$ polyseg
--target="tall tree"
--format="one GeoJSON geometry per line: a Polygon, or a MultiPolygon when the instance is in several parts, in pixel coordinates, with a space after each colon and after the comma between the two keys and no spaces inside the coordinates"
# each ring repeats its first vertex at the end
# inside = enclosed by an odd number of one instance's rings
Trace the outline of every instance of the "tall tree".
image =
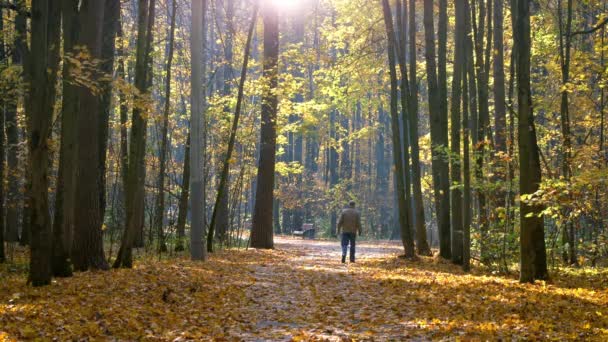
{"type": "Polygon", "coordinates": [[[30,115],[27,120],[28,131],[29,163],[31,170],[31,183],[29,203],[31,209],[29,282],[34,286],[41,286],[50,284],[51,278],[51,254],[52,230],[48,198],[48,191],[49,139],[56,93],[56,76],[59,63],[60,35],[60,10],[57,2],[41,0],[33,0],[31,10],[32,14],[31,27],[31,54],[28,63],[29,98],[37,100],[30,103],[30,115]]]}
{"type": "MultiPolygon", "coordinates": [[[[109,268],[103,249],[102,229],[103,221],[100,210],[100,174],[99,161],[101,157],[99,148],[101,129],[101,97],[94,91],[100,84],[78,86],[78,94],[79,106],[77,124],[78,129],[77,138],[78,145],[77,164],[76,198],[74,220],[74,242],[72,252],[72,260],[75,270],[82,271],[90,269],[100,269],[104,270],[109,268]]],[[[105,1],[90,0],[81,2],[79,15],[80,29],[79,43],[85,50],[89,59],[94,62],[101,60],[102,40],[105,1]]],[[[102,78],[102,69],[91,70],[91,82],[97,82],[102,78]]]]}
{"type": "Polygon", "coordinates": [[[263,76],[268,85],[262,96],[262,106],[260,152],[258,168],[255,204],[252,222],[251,241],[251,246],[255,248],[273,248],[273,226],[272,222],[273,198],[275,175],[276,143],[277,134],[276,129],[278,98],[276,92],[278,84],[279,29],[278,7],[270,2],[265,2],[263,9],[264,37],[263,76]]]}
{"type": "MultiPolygon", "coordinates": [[[[530,27],[530,4],[528,0],[515,0],[513,17],[515,21],[514,44],[517,52],[516,59],[517,88],[518,102],[518,138],[520,173],[519,187],[521,196],[533,194],[538,190],[541,179],[541,170],[532,105],[532,98],[530,80],[530,62],[531,50],[530,27]]],[[[544,235],[544,218],[539,214],[542,208],[537,205],[521,200],[520,205],[520,219],[521,225],[520,248],[520,282],[532,282],[536,279],[546,279],[548,276],[544,235]]]]}
{"type": "MultiPolygon", "coordinates": [[[[6,107],[4,99],[0,99],[0,264],[5,261],[4,241],[5,221],[5,194],[4,190],[5,176],[5,140],[4,136],[5,128],[5,113],[6,107]]],[[[6,60],[6,56],[4,40],[4,34],[0,38],[0,74],[8,65],[8,61],[6,60]]],[[[4,22],[3,9],[0,7],[0,32],[3,32],[4,28],[4,22]]]]}
{"type": "Polygon", "coordinates": [[[75,72],[74,57],[76,53],[74,48],[78,43],[78,36],[80,31],[78,10],[79,0],[63,0],[61,4],[62,18],[63,48],[62,93],[61,136],[59,156],[59,163],[53,227],[53,272],[55,276],[69,276],[71,272],[71,267],[67,260],[71,252],[74,234],[74,222],[76,187],[77,143],[77,123],[79,106],[78,97],[78,90],[73,79],[75,72]]]}
{"type": "MultiPolygon", "coordinates": [[[[16,97],[6,103],[6,120],[5,120],[7,144],[7,176],[8,186],[7,193],[6,242],[16,242],[20,241],[19,230],[19,208],[24,204],[20,191],[23,181],[17,170],[19,169],[19,155],[21,151],[19,135],[19,128],[17,114],[18,97],[16,97]]],[[[21,75],[23,78],[27,72],[28,67],[26,62],[29,55],[27,40],[26,18],[24,10],[19,10],[14,20],[15,36],[14,48],[11,55],[11,61],[13,66],[22,66],[21,75]]],[[[22,235],[26,233],[23,230],[25,223],[22,223],[22,235]]],[[[23,6],[23,2],[19,2],[17,6],[23,6]]],[[[26,207],[21,211],[25,215],[26,207]]]]}
{"type": "MultiPolygon", "coordinates": [[[[398,61],[401,79],[399,83],[400,87],[401,116],[400,123],[401,126],[400,137],[402,149],[403,172],[398,174],[404,176],[404,186],[406,206],[407,211],[406,215],[408,224],[407,225],[408,234],[401,234],[402,239],[409,239],[412,235],[413,218],[412,207],[412,198],[411,185],[412,181],[410,163],[410,129],[409,131],[410,117],[412,108],[410,102],[411,93],[410,95],[407,59],[407,4],[398,0],[396,3],[396,13],[398,29],[395,33],[396,37],[395,47],[397,51],[398,61]]],[[[413,245],[413,241],[407,241],[404,243],[413,245]]]]}
{"type": "MultiPolygon", "coordinates": [[[[568,88],[568,83],[570,80],[570,68],[572,37],[573,4],[572,0],[567,0],[566,18],[565,29],[563,22],[564,18],[562,1],[558,0],[557,5],[558,10],[560,63],[562,80],[560,110],[560,122],[562,138],[561,152],[562,156],[561,171],[566,182],[570,182],[570,165],[572,157],[572,141],[571,141],[568,88]]],[[[563,244],[568,246],[568,251],[564,250],[564,261],[574,265],[578,263],[576,256],[576,241],[574,225],[568,221],[563,228],[563,244]]]]}
{"type": "MultiPolygon", "coordinates": [[[[122,167],[127,167],[126,204],[126,224],[117,258],[112,267],[132,267],[132,250],[137,237],[141,232],[143,222],[144,190],[145,166],[144,166],[147,123],[147,118],[146,108],[142,108],[141,100],[133,109],[128,165],[122,167]]],[[[138,91],[138,97],[145,100],[148,93],[149,77],[149,56],[151,41],[151,30],[155,4],[155,0],[138,0],[138,29],[136,55],[135,86],[138,91]]]]}
{"type": "MultiPolygon", "coordinates": [[[[223,84],[221,92],[222,96],[229,96],[232,88],[232,82],[234,77],[233,72],[233,41],[234,37],[233,33],[234,29],[234,0],[223,0],[225,15],[225,24],[224,49],[223,84]]],[[[225,239],[229,226],[229,193],[230,175],[228,174],[225,187],[222,191],[222,195],[218,209],[217,226],[217,234],[218,238],[222,243],[225,239]]],[[[213,245],[208,238],[207,246],[209,250],[213,245]]],[[[227,106],[224,109],[225,112],[230,112],[231,107],[227,106]]],[[[211,230],[207,237],[214,237],[211,230]]]]}
{"type": "Polygon", "coordinates": [[[383,12],[388,42],[389,71],[391,82],[391,93],[390,100],[393,149],[393,154],[395,173],[395,179],[397,186],[398,208],[399,224],[401,232],[405,256],[409,258],[415,257],[415,251],[407,216],[408,210],[405,195],[405,191],[403,163],[401,147],[401,138],[400,127],[398,115],[398,88],[396,65],[395,54],[396,56],[396,41],[391,10],[388,0],[382,0],[383,12]]]}
{"type": "Polygon", "coordinates": [[[191,64],[191,104],[190,135],[191,139],[190,150],[190,202],[192,216],[191,221],[190,241],[191,247],[191,259],[196,260],[206,260],[207,256],[204,237],[205,233],[205,221],[206,199],[203,171],[203,164],[205,156],[204,148],[206,139],[205,132],[205,108],[204,104],[205,88],[203,84],[206,73],[206,63],[204,51],[206,44],[205,28],[206,24],[207,0],[192,0],[191,64]]]}
{"type": "MultiPolygon", "coordinates": [[[[244,94],[244,90],[247,73],[248,64],[250,56],[250,47],[258,12],[258,6],[256,2],[254,9],[250,27],[248,33],[244,55],[243,64],[239,84],[235,113],[232,125],[226,154],[221,171],[220,178],[220,182],[213,212],[209,229],[209,236],[211,236],[215,225],[219,209],[221,205],[221,199],[225,190],[226,192],[226,183],[228,179],[228,175],[230,163],[236,140],[236,135],[238,127],[244,94]]],[[[207,242],[208,244],[213,242],[213,238],[209,238],[207,242]]]]}
{"type": "Polygon", "coordinates": [[[482,236],[481,241],[482,247],[481,256],[484,260],[486,255],[485,248],[487,228],[486,201],[486,195],[482,185],[484,181],[484,155],[487,142],[486,138],[489,134],[489,114],[488,71],[484,62],[484,40],[486,11],[485,0],[479,0],[478,18],[476,19],[476,10],[475,1],[471,1],[471,19],[473,31],[475,50],[475,69],[477,89],[478,116],[476,126],[476,137],[475,141],[476,153],[476,166],[475,173],[479,188],[477,195],[479,209],[478,210],[478,222],[480,231],[482,236]]]}
{"type": "Polygon", "coordinates": [[[112,108],[112,92],[113,88],[111,80],[113,79],[116,45],[116,37],[119,30],[120,20],[121,0],[105,0],[104,15],[104,19],[102,25],[102,38],[101,59],[100,68],[103,74],[104,79],[101,85],[101,114],[99,122],[100,130],[98,147],[99,151],[99,159],[98,163],[99,173],[99,193],[100,215],[102,219],[105,215],[106,203],[106,158],[108,146],[109,120],[112,108]]]}
{"type": "Polygon", "coordinates": [[[462,75],[465,70],[462,65],[465,61],[465,5],[463,0],[455,4],[455,24],[454,43],[455,47],[454,70],[452,81],[451,120],[451,142],[450,147],[451,155],[450,159],[451,181],[451,207],[452,211],[451,216],[452,240],[452,261],[457,264],[462,264],[463,240],[463,209],[461,184],[462,180],[461,167],[462,160],[460,152],[461,148],[461,121],[462,89],[462,75]]]}
{"type": "Polygon", "coordinates": [[[173,62],[177,4],[177,0],[172,0],[170,14],[170,23],[166,70],[164,105],[161,132],[161,145],[159,151],[159,171],[157,188],[158,192],[156,203],[154,224],[158,240],[160,252],[165,252],[167,249],[165,242],[163,222],[163,218],[165,215],[165,177],[167,166],[167,160],[169,144],[168,132],[169,120],[169,116],[171,109],[171,100],[170,102],[171,92],[172,66],[173,62]]]}
{"type": "Polygon", "coordinates": [[[432,153],[432,168],[435,206],[439,232],[440,256],[446,259],[451,259],[450,212],[449,183],[448,167],[446,150],[447,146],[447,103],[444,107],[443,98],[447,96],[447,90],[444,90],[446,79],[446,60],[447,4],[446,0],[440,0],[439,30],[438,34],[439,38],[438,61],[436,61],[435,46],[434,11],[434,0],[424,0],[425,51],[428,91],[432,153]]]}
{"type": "Polygon", "coordinates": [[[494,18],[493,33],[494,50],[493,53],[493,76],[494,80],[493,84],[494,102],[495,146],[497,152],[507,153],[506,142],[506,106],[505,83],[504,58],[504,36],[503,32],[504,28],[503,12],[504,6],[502,0],[494,0],[493,14],[494,18]]]}
{"type": "Polygon", "coordinates": [[[410,67],[410,107],[409,124],[411,145],[413,198],[414,202],[414,218],[416,233],[416,246],[418,255],[431,255],[432,253],[427,241],[426,226],[422,191],[420,157],[419,136],[419,116],[417,68],[417,56],[416,35],[417,31],[416,18],[416,0],[409,0],[409,37],[410,67]]]}

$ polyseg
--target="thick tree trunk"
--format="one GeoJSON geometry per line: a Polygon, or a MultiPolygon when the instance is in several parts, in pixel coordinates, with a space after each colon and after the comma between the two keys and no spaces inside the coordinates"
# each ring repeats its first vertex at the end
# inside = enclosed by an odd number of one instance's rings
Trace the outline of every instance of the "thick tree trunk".
{"type": "Polygon", "coordinates": [[[264,7],[263,13],[264,29],[264,43],[263,76],[267,81],[269,86],[262,96],[262,116],[259,165],[258,167],[256,197],[252,223],[251,246],[255,248],[273,248],[273,228],[272,221],[273,195],[275,172],[276,144],[276,126],[278,99],[276,92],[278,80],[279,32],[279,17],[277,8],[267,3],[264,7]]]}
{"type": "MultiPolygon", "coordinates": [[[[520,174],[520,192],[521,196],[532,194],[538,190],[541,179],[541,168],[532,108],[532,98],[530,82],[530,62],[531,50],[530,27],[530,5],[528,0],[515,0],[515,9],[514,13],[515,22],[514,43],[517,53],[516,62],[518,104],[518,135],[520,174]]],[[[529,204],[525,201],[520,201],[520,219],[521,225],[520,248],[520,282],[532,282],[536,279],[548,279],[544,233],[544,218],[538,214],[543,209],[538,206],[529,204]]]]}
{"type": "Polygon", "coordinates": [[[206,36],[205,31],[206,22],[207,0],[192,0],[192,26],[191,47],[192,51],[191,96],[191,117],[190,121],[191,133],[190,160],[191,164],[190,177],[191,192],[190,196],[191,218],[191,260],[206,260],[207,254],[204,237],[205,233],[205,223],[206,199],[203,170],[205,155],[205,108],[204,104],[205,88],[203,83],[206,78],[206,59],[203,53],[206,43],[206,36]]]}
{"type": "MultiPolygon", "coordinates": [[[[84,271],[91,269],[108,269],[103,247],[102,231],[103,219],[100,212],[100,174],[99,161],[101,157],[99,145],[101,130],[101,99],[90,87],[78,86],[79,110],[77,122],[78,138],[76,197],[74,220],[75,230],[72,254],[72,260],[75,270],[84,271]]],[[[86,48],[91,58],[100,59],[102,46],[102,28],[104,17],[104,1],[89,0],[81,2],[79,19],[81,26],[79,43],[86,48]]],[[[92,75],[93,79],[101,79],[101,69],[92,75]]]]}
{"type": "Polygon", "coordinates": [[[32,14],[31,31],[31,54],[28,62],[29,99],[37,99],[30,104],[30,115],[27,120],[28,128],[28,140],[31,174],[30,202],[31,207],[30,246],[30,265],[28,281],[34,286],[41,286],[51,284],[52,227],[49,212],[48,192],[49,138],[56,92],[56,77],[59,61],[60,8],[56,2],[40,0],[33,0],[31,10],[32,14]]]}

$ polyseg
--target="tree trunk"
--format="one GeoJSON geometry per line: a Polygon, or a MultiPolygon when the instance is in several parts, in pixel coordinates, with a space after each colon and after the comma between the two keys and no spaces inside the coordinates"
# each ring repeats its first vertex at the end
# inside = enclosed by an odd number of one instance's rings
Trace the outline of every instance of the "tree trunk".
{"type": "MultiPolygon", "coordinates": [[[[234,78],[233,69],[233,50],[234,10],[234,0],[225,0],[223,4],[225,9],[225,26],[226,24],[224,43],[224,57],[226,65],[223,68],[223,83],[222,96],[228,97],[231,93],[231,85],[234,78]]],[[[222,188],[222,196],[220,199],[217,216],[217,237],[219,241],[223,243],[226,238],[226,233],[229,228],[229,201],[230,177],[228,172],[224,190],[222,188]]],[[[207,246],[209,252],[212,248],[212,239],[208,239],[207,246]]],[[[224,109],[225,112],[230,112],[231,108],[227,106],[224,109]]],[[[210,230],[208,237],[213,238],[213,232],[210,230]]]]}
{"type": "Polygon", "coordinates": [[[460,151],[461,140],[460,137],[462,92],[461,90],[462,82],[463,64],[465,61],[464,49],[465,33],[465,9],[464,2],[460,2],[455,5],[455,27],[454,42],[455,47],[454,70],[452,81],[451,122],[451,156],[450,160],[451,178],[451,206],[452,214],[451,218],[452,236],[452,262],[456,264],[462,264],[463,260],[463,215],[461,181],[462,183],[461,166],[462,161],[460,151]]]}
{"type": "MultiPolygon", "coordinates": [[[[515,19],[514,45],[517,52],[516,62],[518,104],[518,137],[520,172],[520,192],[521,196],[532,194],[538,190],[541,179],[541,168],[532,108],[532,98],[530,82],[530,62],[531,50],[530,27],[530,6],[528,0],[515,0],[515,9],[513,15],[515,19]]],[[[531,205],[524,201],[520,201],[520,219],[521,225],[520,248],[520,282],[532,282],[536,279],[548,279],[544,233],[544,219],[539,214],[542,208],[536,205],[531,205]]]]}
{"type": "Polygon", "coordinates": [[[470,39],[471,27],[469,12],[469,2],[466,0],[464,2],[465,23],[464,42],[464,59],[462,69],[462,104],[463,108],[462,113],[463,144],[463,235],[462,239],[463,243],[462,263],[462,267],[465,272],[470,271],[470,261],[471,237],[470,230],[472,218],[472,203],[470,175],[470,133],[469,110],[469,94],[474,91],[474,88],[468,88],[470,84],[467,77],[472,59],[467,58],[473,53],[472,40],[470,39]]]}
{"type": "Polygon", "coordinates": [[[409,122],[411,146],[413,195],[414,205],[414,217],[416,233],[417,249],[417,254],[429,256],[433,255],[427,242],[426,225],[424,210],[424,206],[422,193],[421,176],[419,137],[418,126],[418,95],[417,72],[416,21],[416,0],[410,0],[409,5],[409,35],[410,39],[409,43],[410,55],[410,109],[409,122]]]}
{"type": "Polygon", "coordinates": [[[190,160],[191,164],[190,181],[191,188],[190,203],[192,216],[191,221],[191,260],[206,260],[207,254],[204,238],[205,234],[205,223],[206,199],[203,170],[205,155],[205,110],[204,102],[205,90],[204,81],[206,77],[206,59],[203,53],[206,46],[205,28],[206,24],[207,0],[192,0],[192,9],[191,57],[192,61],[191,86],[191,117],[190,121],[191,133],[190,160]]]}
{"type": "MultiPolygon", "coordinates": [[[[562,85],[560,109],[560,121],[562,137],[562,144],[561,148],[562,160],[561,171],[565,181],[569,183],[571,175],[570,173],[571,153],[572,146],[570,129],[569,102],[567,85],[569,81],[570,63],[572,36],[571,37],[573,13],[572,5],[572,0],[567,0],[566,26],[564,31],[563,24],[563,18],[562,1],[558,0],[559,43],[562,80],[562,85]]],[[[568,251],[564,250],[564,260],[572,265],[578,264],[576,256],[576,243],[574,225],[570,222],[566,221],[563,228],[563,244],[568,246],[568,251]]],[[[568,216],[568,211],[563,213],[568,216]]]]}
{"type": "Polygon", "coordinates": [[[486,195],[483,186],[485,181],[483,169],[487,130],[489,129],[489,111],[488,88],[488,80],[487,71],[485,67],[484,58],[485,7],[484,0],[480,0],[479,15],[476,22],[475,2],[472,2],[472,15],[471,13],[473,31],[475,48],[475,56],[477,83],[478,119],[476,125],[476,142],[475,146],[476,150],[476,164],[475,173],[479,189],[477,193],[479,207],[478,214],[478,222],[481,235],[481,256],[482,260],[486,260],[486,250],[485,246],[487,239],[486,195]]]}
{"type": "Polygon", "coordinates": [[[79,106],[76,86],[72,83],[72,75],[75,71],[70,59],[74,54],[74,45],[77,44],[80,30],[78,14],[78,0],[63,0],[62,5],[62,13],[64,52],[61,127],[61,136],[58,175],[53,228],[53,274],[58,277],[71,275],[71,266],[68,261],[71,252],[74,235],[74,224],[76,185],[77,143],[77,122],[79,106]]]}
{"type": "MultiPolygon", "coordinates": [[[[4,99],[0,99],[0,186],[0,260],[0,264],[5,262],[4,240],[5,222],[6,222],[5,217],[6,212],[5,207],[5,195],[4,191],[5,177],[5,140],[4,136],[5,128],[5,117],[6,105],[4,99]]],[[[0,40],[0,73],[9,65],[6,59],[4,40],[4,36],[0,40]]],[[[4,28],[3,22],[4,22],[3,10],[0,7],[0,32],[3,32],[4,28]]]]}
{"type": "Polygon", "coordinates": [[[224,195],[223,192],[227,190],[227,186],[226,184],[228,177],[230,162],[234,148],[243,99],[244,89],[247,73],[248,64],[250,56],[250,47],[257,17],[258,8],[256,3],[254,10],[250,28],[248,33],[245,50],[243,63],[239,85],[235,113],[230,134],[227,150],[220,177],[220,182],[209,229],[209,238],[207,241],[208,244],[213,243],[212,233],[215,225],[219,208],[221,204],[221,200],[224,195]]]}
{"type": "Polygon", "coordinates": [[[447,29],[448,23],[447,4],[447,0],[439,0],[438,41],[438,69],[439,109],[439,120],[437,123],[437,135],[436,143],[433,143],[434,148],[438,148],[440,152],[439,158],[441,194],[444,194],[440,204],[441,208],[441,221],[440,234],[444,237],[440,239],[440,255],[445,258],[451,258],[451,239],[450,216],[450,198],[448,194],[450,193],[449,170],[448,141],[448,106],[447,75],[447,29]],[[444,249],[446,253],[441,252],[444,249]]]}
{"type": "MultiPolygon", "coordinates": [[[[494,43],[493,62],[493,72],[494,82],[493,86],[494,96],[494,106],[495,110],[494,114],[495,134],[495,148],[497,152],[507,153],[506,142],[506,114],[505,91],[504,53],[503,32],[504,28],[503,19],[503,0],[494,0],[494,15],[493,37],[494,43]]],[[[501,179],[505,179],[504,174],[501,179]]],[[[502,203],[504,206],[504,199],[502,203]]]]}
{"type": "Polygon", "coordinates": [[[182,184],[178,207],[179,212],[178,213],[176,233],[176,240],[175,252],[184,251],[185,227],[188,211],[188,202],[190,183],[190,145],[191,141],[190,134],[189,130],[184,152],[184,162],[182,174],[182,184]]]}
{"type": "MultiPolygon", "coordinates": [[[[5,106],[7,149],[8,189],[7,198],[6,231],[6,242],[16,242],[20,241],[19,226],[19,208],[28,204],[22,200],[20,189],[23,183],[21,175],[19,173],[19,156],[20,152],[19,129],[17,118],[17,109],[18,101],[16,96],[13,101],[7,102],[5,106]]],[[[27,71],[28,67],[26,64],[28,54],[27,47],[27,41],[26,18],[23,12],[19,11],[15,18],[14,26],[16,35],[14,44],[16,48],[12,52],[12,65],[23,65],[23,77],[27,77],[27,71]]],[[[25,216],[25,207],[21,212],[25,216]]]]}
{"type": "MultiPolygon", "coordinates": [[[[76,196],[74,220],[75,232],[72,253],[72,260],[75,270],[84,271],[91,269],[108,269],[108,265],[104,254],[102,232],[103,218],[100,213],[100,174],[99,161],[101,157],[99,145],[101,130],[101,98],[90,87],[78,86],[79,110],[77,122],[78,132],[78,138],[76,196]]],[[[81,26],[79,43],[86,48],[91,58],[100,59],[102,46],[102,26],[104,18],[104,1],[89,0],[81,2],[79,18],[81,26]]],[[[100,70],[92,74],[92,78],[96,80],[102,77],[100,70]]]]}
{"type": "Polygon", "coordinates": [[[395,56],[396,40],[393,26],[391,10],[388,0],[382,0],[384,19],[387,33],[388,43],[388,47],[389,65],[391,81],[391,116],[393,148],[393,155],[395,170],[395,178],[397,186],[398,208],[399,223],[404,247],[405,257],[411,258],[415,256],[414,245],[408,223],[408,210],[405,195],[405,191],[403,163],[401,146],[400,129],[398,114],[398,87],[395,56]]]}
{"type": "Polygon", "coordinates": [[[116,49],[115,42],[120,22],[119,20],[120,16],[121,4],[120,0],[105,0],[104,16],[102,33],[101,63],[100,68],[107,80],[102,82],[101,107],[99,143],[99,161],[98,166],[99,170],[99,182],[100,184],[99,191],[100,216],[104,221],[106,204],[106,158],[108,142],[109,126],[109,120],[111,112],[112,98],[112,83],[114,67],[114,58],[116,49]]]}
{"type": "Polygon", "coordinates": [[[168,134],[169,118],[171,107],[171,83],[174,46],[175,28],[175,24],[177,8],[177,0],[172,0],[172,4],[171,9],[167,60],[166,69],[167,73],[165,83],[165,99],[161,132],[161,144],[159,154],[159,173],[157,186],[158,190],[157,202],[156,203],[154,225],[157,234],[159,246],[159,252],[167,252],[164,234],[163,220],[165,212],[165,178],[167,159],[169,144],[168,134]]]}
{"type": "MultiPolygon", "coordinates": [[[[127,171],[126,198],[126,224],[117,258],[113,264],[113,268],[124,267],[128,268],[132,267],[132,250],[138,236],[141,232],[143,221],[144,192],[143,183],[145,176],[145,149],[147,122],[145,110],[141,105],[134,105],[133,112],[131,133],[127,171]]],[[[151,32],[150,27],[154,10],[155,0],[139,0],[138,7],[138,29],[136,59],[135,86],[139,91],[138,96],[140,101],[146,98],[148,91],[149,44],[151,44],[151,37],[148,37],[151,32]]]]}
{"type": "Polygon", "coordinates": [[[31,54],[26,63],[29,63],[27,77],[29,84],[29,98],[37,100],[30,103],[30,115],[27,120],[28,128],[28,140],[31,174],[30,203],[31,207],[30,246],[30,265],[28,282],[35,286],[49,285],[51,281],[52,229],[49,211],[48,192],[49,138],[56,92],[56,77],[59,61],[60,8],[57,3],[41,0],[33,0],[31,10],[32,14],[31,31],[31,54]]]}
{"type": "MultiPolygon", "coordinates": [[[[409,102],[410,98],[409,80],[407,72],[408,65],[406,60],[407,40],[407,9],[405,1],[403,3],[399,0],[397,3],[397,22],[399,35],[394,38],[399,40],[394,44],[397,50],[399,68],[401,73],[400,92],[401,107],[400,130],[400,137],[402,149],[403,171],[402,176],[404,177],[405,189],[405,197],[407,212],[407,223],[408,234],[401,234],[402,239],[408,239],[412,237],[413,218],[412,207],[411,177],[410,166],[410,139],[409,132],[410,114],[411,106],[409,102]]],[[[411,242],[407,241],[406,244],[414,244],[413,238],[411,242]]]]}
{"type": "Polygon", "coordinates": [[[268,249],[273,248],[273,228],[272,221],[273,195],[275,172],[276,144],[276,126],[278,99],[276,92],[278,80],[279,32],[279,16],[277,7],[267,4],[263,8],[264,34],[263,76],[267,81],[269,86],[262,96],[262,116],[259,165],[258,167],[256,197],[252,223],[251,244],[252,248],[263,248],[268,249]]]}

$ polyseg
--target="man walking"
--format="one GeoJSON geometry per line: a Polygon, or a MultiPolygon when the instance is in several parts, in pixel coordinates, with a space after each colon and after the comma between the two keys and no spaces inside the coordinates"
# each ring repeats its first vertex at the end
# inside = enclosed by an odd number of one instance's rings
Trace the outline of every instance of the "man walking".
{"type": "Polygon", "coordinates": [[[359,211],[355,207],[355,202],[351,201],[348,207],[343,210],[339,218],[337,225],[337,231],[338,235],[342,232],[341,240],[342,254],[342,263],[346,263],[345,262],[348,247],[350,243],[350,262],[355,262],[355,250],[357,234],[361,236],[361,219],[359,211]]]}

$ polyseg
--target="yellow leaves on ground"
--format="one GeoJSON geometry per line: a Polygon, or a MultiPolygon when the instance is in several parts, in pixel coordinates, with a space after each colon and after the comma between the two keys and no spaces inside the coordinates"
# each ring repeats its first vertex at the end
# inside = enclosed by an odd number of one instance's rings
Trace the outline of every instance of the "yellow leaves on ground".
{"type": "Polygon", "coordinates": [[[138,262],[136,269],[78,273],[72,278],[56,280],[46,288],[32,288],[25,285],[25,275],[2,265],[0,274],[0,341],[58,339],[181,341],[204,340],[263,340],[314,341],[463,339],[468,340],[503,339],[608,340],[608,293],[605,274],[577,271],[560,272],[551,283],[520,284],[514,279],[482,274],[463,274],[457,266],[428,258],[413,262],[398,258],[400,246],[386,243],[366,244],[358,247],[359,258],[356,264],[340,264],[339,246],[334,242],[308,241],[279,238],[275,251],[233,250],[212,254],[210,262],[196,263],[182,259],[138,262]]]}

